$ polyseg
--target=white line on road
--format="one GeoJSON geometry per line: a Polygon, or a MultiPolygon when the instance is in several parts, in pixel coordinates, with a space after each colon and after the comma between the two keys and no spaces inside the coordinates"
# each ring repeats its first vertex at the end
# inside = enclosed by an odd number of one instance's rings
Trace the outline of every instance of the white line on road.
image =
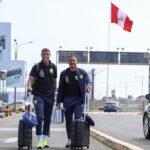
{"type": "Polygon", "coordinates": [[[12,137],[14,138],[9,138],[4,141],[6,143],[13,143],[17,142],[18,138],[17,140],[17,137],[12,137]]]}
{"type": "MultiPolygon", "coordinates": [[[[5,131],[7,132],[10,131],[8,132],[13,131],[18,131],[18,128],[0,128],[0,131],[5,131]]],[[[54,132],[58,132],[63,131],[63,132],[67,130],[64,128],[51,128],[51,131],[54,132]]],[[[33,131],[35,131],[35,128],[33,128],[33,131]]]]}

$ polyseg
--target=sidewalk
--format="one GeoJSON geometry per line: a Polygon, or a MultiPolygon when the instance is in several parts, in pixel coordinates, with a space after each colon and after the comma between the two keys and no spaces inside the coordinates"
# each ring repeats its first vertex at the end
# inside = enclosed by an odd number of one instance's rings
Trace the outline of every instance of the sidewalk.
{"type": "MultiPolygon", "coordinates": [[[[67,148],[65,148],[65,145],[67,141],[66,132],[64,126],[65,125],[52,125],[51,128],[51,135],[48,139],[47,137],[50,148],[48,149],[53,150],[70,150],[67,148]]],[[[90,138],[90,145],[88,150],[113,150],[102,143],[95,139],[91,137],[90,138]]],[[[37,149],[36,148],[35,145],[36,147],[37,140],[35,136],[32,137],[34,137],[33,140],[33,150],[37,149]]],[[[33,132],[33,135],[35,135],[35,132],[33,132]]],[[[83,148],[86,149],[88,148],[83,148]]]]}
{"type": "MultiPolygon", "coordinates": [[[[0,130],[0,136],[1,134],[0,143],[0,150],[17,150],[18,148],[18,140],[17,142],[18,134],[18,125],[19,119],[20,119],[22,114],[13,114],[15,115],[6,118],[0,119],[0,125],[1,123],[0,130]]],[[[61,124],[59,125],[51,125],[51,135],[48,139],[48,141],[50,148],[47,148],[47,150],[70,150],[66,148],[65,147],[67,140],[65,126],[65,124],[61,124]]],[[[90,138],[90,145],[88,150],[112,150],[112,149],[95,139],[91,137],[90,138]]],[[[37,138],[37,137],[35,134],[35,128],[33,128],[33,137],[32,150],[36,150],[37,138]]],[[[85,147],[84,149],[86,149],[85,147]]]]}

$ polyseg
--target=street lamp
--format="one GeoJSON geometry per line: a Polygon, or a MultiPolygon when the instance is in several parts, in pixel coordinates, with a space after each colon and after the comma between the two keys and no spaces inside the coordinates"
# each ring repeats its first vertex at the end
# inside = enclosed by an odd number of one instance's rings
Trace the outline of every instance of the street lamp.
{"type": "MultiPolygon", "coordinates": [[[[15,59],[17,62],[18,55],[18,51],[20,46],[27,44],[30,44],[34,42],[32,41],[20,43],[18,43],[17,39],[14,39],[14,43],[15,55],[15,59]]],[[[14,109],[16,112],[16,97],[17,87],[14,87],[14,109]]]]}
{"type": "Polygon", "coordinates": [[[85,49],[88,50],[90,49],[91,51],[93,48],[91,45],[90,47],[86,46],[85,49]]]}
{"type": "Polygon", "coordinates": [[[125,98],[128,98],[128,81],[120,81],[120,84],[124,84],[125,90],[125,98]]]}
{"type": "Polygon", "coordinates": [[[116,48],[118,52],[118,64],[120,64],[121,56],[120,54],[122,50],[123,52],[124,48],[117,48],[119,47],[116,48]]]}
{"type": "Polygon", "coordinates": [[[143,87],[144,81],[142,81],[146,78],[144,76],[138,77],[136,76],[133,78],[141,80],[141,96],[143,96],[143,87]]]}
{"type": "Polygon", "coordinates": [[[148,61],[149,71],[148,80],[149,82],[148,91],[150,94],[150,48],[147,49],[148,53],[148,61]]]}
{"type": "Polygon", "coordinates": [[[62,50],[62,46],[59,46],[59,50],[61,51],[62,50]]]}
{"type": "Polygon", "coordinates": [[[17,60],[18,55],[18,51],[19,47],[26,44],[30,44],[34,42],[34,41],[25,42],[21,43],[18,43],[17,39],[14,39],[15,46],[14,44],[15,52],[15,60],[17,60]]]}

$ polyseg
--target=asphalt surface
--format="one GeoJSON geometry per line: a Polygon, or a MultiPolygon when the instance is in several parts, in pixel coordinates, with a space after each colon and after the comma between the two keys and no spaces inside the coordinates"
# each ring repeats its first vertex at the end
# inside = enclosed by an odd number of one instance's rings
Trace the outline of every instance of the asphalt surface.
{"type": "Polygon", "coordinates": [[[95,127],[94,128],[100,131],[118,139],[126,142],[137,146],[144,149],[145,150],[150,150],[150,140],[145,139],[143,134],[142,115],[143,114],[135,113],[96,113],[94,114],[90,114],[93,118],[96,123],[95,127]]]}
{"type": "MultiPolygon", "coordinates": [[[[14,114],[13,116],[4,118],[0,118],[0,150],[17,150],[18,148],[17,139],[18,129],[18,122],[21,117],[21,114],[14,114]]],[[[49,142],[50,148],[48,149],[55,150],[67,150],[67,148],[65,148],[65,145],[67,140],[66,136],[65,125],[63,124],[59,125],[52,125],[51,128],[51,135],[48,139],[48,144],[49,142]]],[[[110,150],[112,149],[108,147],[103,144],[95,139],[94,140],[91,136],[90,141],[90,145],[89,150],[110,150]]],[[[36,149],[37,139],[35,135],[35,129],[33,129],[33,150],[35,150],[36,149]]]]}

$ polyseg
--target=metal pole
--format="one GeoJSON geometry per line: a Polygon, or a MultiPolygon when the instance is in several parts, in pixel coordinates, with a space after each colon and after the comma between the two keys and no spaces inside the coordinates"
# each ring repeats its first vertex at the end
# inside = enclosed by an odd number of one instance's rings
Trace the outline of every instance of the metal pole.
{"type": "MultiPolygon", "coordinates": [[[[17,61],[17,57],[18,47],[18,43],[16,39],[14,39],[15,47],[15,61],[17,61]]],[[[16,99],[17,87],[14,87],[14,112],[16,112],[16,99]]]]}
{"type": "MultiPolygon", "coordinates": [[[[107,49],[109,52],[110,48],[110,27],[111,13],[111,0],[109,0],[109,9],[108,22],[108,38],[107,49]]],[[[106,69],[107,67],[107,80],[106,85],[107,83],[106,88],[106,101],[110,100],[109,99],[109,65],[108,63],[106,69]]]]}
{"type": "MultiPolygon", "coordinates": [[[[23,45],[33,43],[33,41],[25,42],[18,44],[17,39],[14,39],[15,46],[14,44],[15,52],[15,61],[17,61],[18,55],[18,50],[21,45],[23,45]]],[[[16,103],[17,91],[17,87],[14,87],[14,110],[16,113],[16,103]]]]}
{"type": "Polygon", "coordinates": [[[92,100],[94,100],[94,84],[95,86],[94,79],[95,73],[95,69],[92,69],[92,100]]]}
{"type": "Polygon", "coordinates": [[[107,86],[106,91],[106,103],[109,99],[109,96],[108,98],[109,94],[109,65],[107,63],[107,84],[106,88],[107,86]]]}
{"type": "Polygon", "coordinates": [[[128,98],[127,93],[127,83],[126,81],[125,85],[126,97],[127,98],[128,98]]]}
{"type": "Polygon", "coordinates": [[[142,79],[142,97],[143,95],[143,77],[142,79]]]}
{"type": "Polygon", "coordinates": [[[149,53],[150,49],[146,49],[148,50],[148,60],[149,72],[148,80],[149,82],[148,91],[150,94],[150,51],[149,53]]]}
{"type": "MultiPolygon", "coordinates": [[[[148,92],[150,93],[150,58],[149,58],[149,87],[148,87],[148,92]]],[[[150,54],[149,54],[150,55],[150,54]]],[[[149,56],[150,57],[150,56],[149,56]]]]}

